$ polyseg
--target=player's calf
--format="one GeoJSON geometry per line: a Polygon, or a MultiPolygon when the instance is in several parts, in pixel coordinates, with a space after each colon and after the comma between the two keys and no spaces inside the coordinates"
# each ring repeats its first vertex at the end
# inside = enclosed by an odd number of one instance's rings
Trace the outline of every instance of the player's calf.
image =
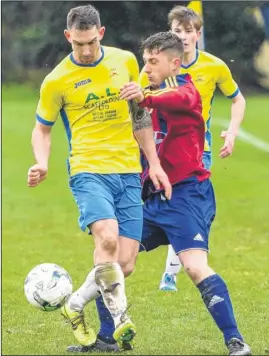
{"type": "MultiPolygon", "coordinates": [[[[97,340],[100,340],[96,343],[95,348],[102,351],[111,352],[111,348],[116,352],[119,348],[113,336],[115,330],[115,326],[114,321],[110,313],[105,304],[102,296],[96,299],[96,304],[98,312],[100,323],[100,329],[97,336],[97,340]]],[[[119,262],[123,273],[125,277],[129,276],[132,272],[134,268],[139,247],[139,243],[138,239],[124,237],[120,235],[119,241],[120,245],[119,262]]],[[[126,350],[132,349],[132,343],[125,342],[122,343],[121,347],[126,350]]],[[[130,233],[134,234],[132,229],[130,229],[130,233]]]]}
{"type": "Polygon", "coordinates": [[[134,270],[134,263],[125,261],[124,262],[120,261],[119,262],[119,263],[121,267],[125,278],[131,275],[134,270]]]}
{"type": "Polygon", "coordinates": [[[95,278],[96,282],[100,289],[104,302],[110,313],[114,321],[115,326],[115,330],[113,334],[113,337],[117,342],[121,350],[126,342],[130,344],[136,333],[135,327],[126,313],[127,309],[127,300],[125,295],[124,280],[124,276],[120,266],[118,263],[107,263],[105,264],[99,264],[95,267],[96,271],[95,278]]]}
{"type": "Polygon", "coordinates": [[[120,244],[119,263],[120,265],[124,274],[125,278],[129,276],[134,270],[139,249],[140,244],[138,240],[125,237],[121,236],[120,239],[120,244]]]}
{"type": "Polygon", "coordinates": [[[200,292],[205,305],[215,322],[218,327],[223,334],[225,343],[229,351],[229,355],[252,355],[249,346],[245,343],[241,334],[238,328],[233,309],[232,304],[227,286],[223,279],[217,274],[214,274],[206,278],[200,282],[197,286],[200,292]]]}
{"type": "Polygon", "coordinates": [[[224,339],[230,355],[250,355],[250,348],[245,343],[241,334],[238,329],[237,323],[234,314],[232,305],[227,286],[223,279],[210,268],[207,263],[207,252],[200,250],[191,250],[180,253],[180,259],[186,271],[200,292],[204,303],[219,329],[223,333],[224,339]]]}

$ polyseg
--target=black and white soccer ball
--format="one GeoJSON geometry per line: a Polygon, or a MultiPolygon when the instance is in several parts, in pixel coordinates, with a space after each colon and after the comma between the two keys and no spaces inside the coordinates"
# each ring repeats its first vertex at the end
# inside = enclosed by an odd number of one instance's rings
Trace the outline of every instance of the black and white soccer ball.
{"type": "Polygon", "coordinates": [[[24,287],[25,295],[29,303],[35,307],[40,309],[44,311],[53,311],[61,307],[71,295],[73,287],[71,278],[67,271],[63,268],[55,264],[51,263],[43,263],[33,268],[28,274],[26,278],[24,283],[24,287]]]}

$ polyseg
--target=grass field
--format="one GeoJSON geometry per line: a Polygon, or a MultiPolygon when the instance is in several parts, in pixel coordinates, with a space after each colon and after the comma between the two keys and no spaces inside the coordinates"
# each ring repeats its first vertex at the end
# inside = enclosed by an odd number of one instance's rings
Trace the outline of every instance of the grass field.
{"type": "MultiPolygon", "coordinates": [[[[49,178],[37,189],[28,189],[26,182],[28,168],[33,162],[30,141],[38,93],[24,87],[4,87],[3,92],[2,197],[3,214],[2,221],[2,355],[65,355],[66,346],[75,342],[69,325],[64,324],[59,312],[44,313],[27,304],[23,290],[25,276],[33,266],[43,262],[54,262],[66,268],[72,276],[75,289],[81,284],[92,266],[93,243],[88,236],[80,231],[77,222],[78,211],[69,190],[65,162],[67,151],[67,141],[61,121],[54,126],[49,178]]],[[[256,355],[263,355],[269,348],[269,191],[268,187],[269,169],[269,154],[238,140],[233,156],[223,161],[218,158],[218,151],[222,143],[219,137],[220,127],[213,125],[214,155],[213,180],[216,192],[218,213],[212,229],[210,263],[225,279],[230,289],[240,329],[256,355]]],[[[158,292],[158,284],[165,265],[167,248],[163,247],[151,253],[142,253],[139,257],[135,273],[126,282],[128,300],[132,306],[130,311],[138,330],[135,350],[128,354],[139,355],[221,355],[227,353],[221,335],[210,318],[197,291],[184,273],[180,274],[178,281],[179,293],[158,292]]],[[[269,117],[268,112],[268,96],[247,97],[248,102],[244,129],[268,142],[269,117]]],[[[212,122],[218,118],[229,118],[229,100],[216,96],[212,122]]],[[[98,324],[94,302],[86,308],[87,317],[97,330],[98,324]]]]}

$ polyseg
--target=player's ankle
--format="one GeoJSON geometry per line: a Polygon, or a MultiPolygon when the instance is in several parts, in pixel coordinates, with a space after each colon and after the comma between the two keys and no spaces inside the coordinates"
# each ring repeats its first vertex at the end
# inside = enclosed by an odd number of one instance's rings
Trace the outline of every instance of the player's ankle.
{"type": "Polygon", "coordinates": [[[79,301],[80,298],[76,298],[74,295],[73,297],[71,296],[67,302],[67,307],[71,310],[69,311],[76,312],[82,312],[84,308],[84,304],[83,306],[80,299],[79,301]]]}

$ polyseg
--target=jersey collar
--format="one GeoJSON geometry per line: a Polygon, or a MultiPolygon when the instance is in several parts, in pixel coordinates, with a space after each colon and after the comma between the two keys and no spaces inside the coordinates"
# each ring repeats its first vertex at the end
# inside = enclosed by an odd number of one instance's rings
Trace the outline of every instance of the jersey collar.
{"type": "Polygon", "coordinates": [[[182,64],[181,67],[185,69],[187,69],[191,67],[191,66],[195,64],[198,59],[199,55],[199,52],[196,48],[196,54],[195,58],[190,64],[185,66],[185,65],[182,64]]]}
{"type": "Polygon", "coordinates": [[[83,64],[76,62],[73,56],[73,53],[71,53],[69,57],[72,62],[73,63],[78,66],[85,67],[95,67],[103,60],[104,56],[104,49],[101,45],[101,57],[95,62],[88,64],[83,64]]]}
{"type": "Polygon", "coordinates": [[[172,76],[168,78],[160,85],[160,89],[163,89],[169,87],[176,88],[176,87],[184,85],[191,81],[191,79],[190,75],[186,73],[187,74],[181,74],[174,76],[172,76]]]}

